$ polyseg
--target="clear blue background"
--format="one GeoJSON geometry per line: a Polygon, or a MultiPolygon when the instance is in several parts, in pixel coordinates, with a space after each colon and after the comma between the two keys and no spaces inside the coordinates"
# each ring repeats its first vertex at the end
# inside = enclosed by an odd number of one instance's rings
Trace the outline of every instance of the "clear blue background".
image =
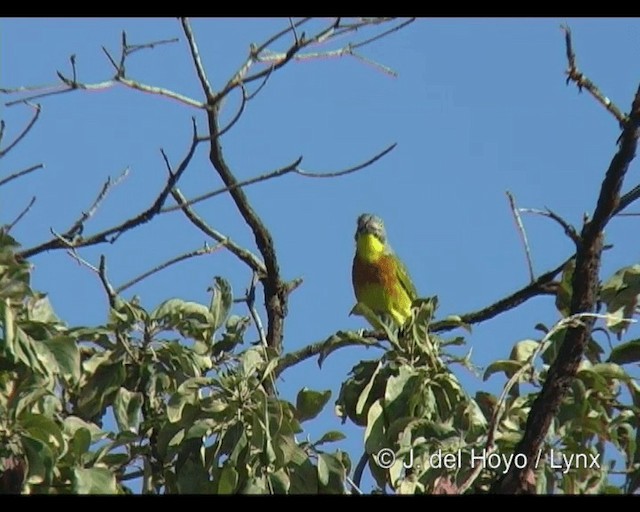
{"type": "MultiPolygon", "coordinates": [[[[565,85],[566,56],[561,22],[572,26],[579,67],[624,111],[628,110],[640,76],[639,19],[420,19],[406,28],[359,50],[361,54],[397,71],[397,79],[351,57],[292,62],[273,76],[223,141],[225,157],[239,180],[278,168],[302,156],[304,170],[332,172],[362,162],[395,141],[398,148],[370,168],[338,179],[315,180],[292,175],[245,188],[252,205],[271,230],[284,279],[303,278],[305,283],[290,296],[284,347],[292,352],[341,330],[365,328],[362,318],[347,316],[354,302],[350,278],[355,220],[361,212],[373,212],[385,219],[392,246],[405,262],[421,295],[440,297],[439,317],[479,309],[525,285],[529,278],[523,249],[504,193],[511,190],[520,207],[550,208],[577,226],[593,210],[602,178],[616,147],[619,128],[613,117],[588,95],[565,85]]],[[[43,99],[41,119],[26,139],[0,162],[0,178],[39,162],[46,168],[0,188],[0,223],[9,223],[35,194],[37,203],[12,233],[27,248],[50,238],[50,227],[62,233],[91,203],[106,178],[130,168],[130,176],[112,192],[85,229],[85,236],[129,218],[149,206],[167,179],[160,148],[176,163],[184,157],[191,138],[191,115],[205,133],[205,114],[168,99],[115,86],[100,92],[76,92],[43,99]]],[[[134,54],[127,63],[128,77],[202,99],[202,93],[177,19],[4,19],[0,21],[0,85],[4,87],[56,83],[56,69],[70,76],[69,54],[76,54],[79,81],[100,83],[114,73],[100,46],[118,54],[122,29],[132,44],[177,37],[181,42],[134,54]]],[[[206,238],[176,211],[123,235],[116,244],[82,249],[79,254],[94,264],[105,253],[110,279],[116,286],[176,255],[201,247],[206,238]]],[[[105,323],[109,306],[97,277],[61,251],[34,256],[33,287],[48,292],[58,315],[71,325],[105,323]]],[[[229,253],[222,251],[177,265],[125,292],[126,298],[137,294],[149,310],[171,296],[208,303],[207,288],[216,274],[226,277],[240,296],[250,281],[248,269],[229,253]]],[[[332,400],[318,420],[307,425],[312,440],[329,429],[344,429],[349,439],[335,445],[349,452],[355,465],[362,451],[363,431],[350,425],[341,426],[331,406],[351,367],[360,360],[380,356],[374,349],[350,348],[333,353],[321,368],[312,359],[284,373],[279,384],[282,397],[294,401],[299,388],[332,389],[332,400]]],[[[192,24],[212,86],[220,88],[246,59],[249,46],[288,26],[287,19],[193,19],[192,24]]],[[[464,350],[473,349],[473,362],[481,368],[497,358],[507,358],[514,342],[539,335],[533,328],[538,321],[550,325],[559,319],[551,297],[542,297],[475,327],[464,350]]],[[[537,275],[555,266],[570,254],[573,247],[558,225],[543,217],[524,216],[537,275]]],[[[207,222],[243,246],[256,251],[253,236],[226,194],[194,207],[207,222]]],[[[607,229],[607,240],[616,247],[605,254],[602,276],[638,261],[637,217],[616,218],[607,229]]],[[[221,186],[202,145],[179,186],[191,198],[221,186]]],[[[8,123],[5,141],[12,140],[32,114],[26,106],[4,107],[1,116],[8,123]]],[[[500,390],[504,380],[495,375],[486,383],[467,370],[455,369],[467,390],[500,390]]],[[[224,119],[231,119],[238,106],[237,93],[226,101],[224,119]]],[[[372,32],[341,38],[330,49],[367,38],[372,32]]],[[[636,165],[631,166],[625,190],[640,182],[636,165]]],[[[281,50],[292,41],[286,39],[270,49],[281,50]]],[[[247,314],[239,304],[236,313],[247,314]]]]}

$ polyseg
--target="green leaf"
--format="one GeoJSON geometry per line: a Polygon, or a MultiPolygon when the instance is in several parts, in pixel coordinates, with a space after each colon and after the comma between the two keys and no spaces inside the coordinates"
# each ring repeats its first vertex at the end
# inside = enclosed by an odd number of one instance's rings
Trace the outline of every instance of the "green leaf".
{"type": "Polygon", "coordinates": [[[269,480],[274,494],[287,494],[291,486],[291,482],[289,477],[286,472],[282,469],[268,475],[269,480]]]}
{"type": "Polygon", "coordinates": [[[65,452],[67,444],[60,427],[50,418],[41,414],[26,413],[20,420],[20,425],[24,431],[28,433],[29,437],[40,440],[50,448],[52,453],[58,455],[65,452]]]}
{"type": "Polygon", "coordinates": [[[302,422],[315,418],[321,411],[331,397],[331,391],[328,390],[320,392],[311,390],[305,387],[299,391],[296,400],[296,418],[302,422]]]}
{"type": "Polygon", "coordinates": [[[616,364],[612,363],[600,363],[592,366],[591,370],[596,373],[608,379],[617,379],[625,381],[630,379],[630,377],[624,369],[620,366],[616,364]]]}
{"type": "Polygon", "coordinates": [[[49,340],[43,344],[50,352],[58,367],[61,375],[72,383],[78,382],[81,373],[80,360],[80,354],[76,342],[72,337],[66,336],[58,336],[49,340]]]}
{"type": "Polygon", "coordinates": [[[164,327],[175,329],[184,336],[207,342],[210,338],[210,335],[213,331],[212,327],[214,319],[208,307],[198,303],[185,301],[178,299],[171,299],[164,302],[151,313],[151,319],[154,320],[164,327]]]}
{"type": "Polygon", "coordinates": [[[217,276],[214,279],[213,291],[213,295],[209,309],[212,317],[212,330],[215,331],[224,324],[229,314],[233,302],[232,289],[228,281],[221,277],[217,276]]]}
{"type": "Polygon", "coordinates": [[[143,401],[143,395],[139,392],[131,392],[125,388],[121,387],[116,394],[113,405],[114,413],[118,427],[120,431],[128,431],[137,433],[141,418],[140,413],[143,401]]]}
{"type": "Polygon", "coordinates": [[[330,469],[328,464],[326,458],[325,459],[326,454],[319,454],[318,459],[318,464],[317,468],[318,472],[318,480],[320,484],[324,486],[328,485],[329,481],[330,473],[330,469]]]}
{"type": "Polygon", "coordinates": [[[344,494],[344,484],[346,473],[345,469],[341,462],[336,456],[324,453],[318,454],[318,480],[320,487],[319,491],[324,494],[330,493],[333,494],[344,494]]]}
{"type": "Polygon", "coordinates": [[[54,461],[54,456],[49,446],[40,440],[26,435],[21,435],[21,442],[27,458],[29,468],[27,482],[33,484],[48,484],[51,480],[53,475],[54,461]]]}
{"type": "Polygon", "coordinates": [[[378,361],[377,365],[367,384],[362,391],[359,396],[356,406],[356,414],[359,415],[364,412],[364,407],[369,397],[369,394],[374,384],[376,377],[378,373],[382,367],[382,361],[378,361]]]}
{"type": "Polygon", "coordinates": [[[100,365],[89,379],[86,385],[82,387],[78,401],[78,407],[82,416],[86,418],[91,418],[101,414],[104,410],[111,402],[116,393],[125,380],[126,372],[122,361],[114,363],[105,363],[100,365]]]}
{"type": "Polygon", "coordinates": [[[312,444],[316,447],[329,442],[335,442],[340,441],[346,438],[346,437],[342,432],[338,431],[329,431],[323,435],[320,439],[312,444]]]}
{"type": "Polygon", "coordinates": [[[619,270],[608,280],[601,285],[600,298],[606,304],[609,315],[607,319],[607,326],[614,332],[621,333],[629,327],[629,320],[633,315],[638,302],[638,296],[640,293],[640,265],[636,264],[619,270]]]}
{"type": "Polygon", "coordinates": [[[540,347],[540,342],[533,340],[525,340],[517,343],[513,348],[510,355],[510,359],[515,361],[524,362],[528,361],[534,352],[540,347]]]}
{"type": "Polygon", "coordinates": [[[640,361],[640,339],[634,339],[634,340],[624,343],[613,348],[609,357],[609,362],[620,364],[626,364],[640,361]]]}
{"type": "Polygon", "coordinates": [[[238,483],[239,478],[238,473],[232,465],[225,464],[221,472],[218,485],[218,494],[233,494],[235,490],[238,483]]]}
{"type": "Polygon", "coordinates": [[[69,442],[71,454],[73,453],[75,462],[81,466],[83,462],[83,456],[88,452],[91,445],[91,435],[88,429],[84,428],[78,428],[69,442]]]}
{"type": "Polygon", "coordinates": [[[261,348],[253,348],[245,351],[241,354],[240,358],[242,365],[242,372],[245,377],[251,377],[254,373],[264,362],[263,349],[261,348]]]}
{"type": "Polygon", "coordinates": [[[36,294],[35,296],[30,298],[27,302],[27,319],[48,324],[61,324],[60,320],[55,314],[48,298],[45,294],[36,294]]]}
{"type": "Polygon", "coordinates": [[[483,380],[486,381],[492,374],[500,372],[504,372],[509,379],[515,372],[521,368],[523,363],[518,361],[508,360],[499,360],[490,364],[485,371],[483,376],[483,380]]]}
{"type": "Polygon", "coordinates": [[[76,432],[81,429],[87,430],[91,436],[91,441],[94,442],[103,439],[106,435],[97,425],[87,422],[76,416],[69,416],[64,419],[64,432],[74,436],[76,432]]]}
{"type": "Polygon", "coordinates": [[[367,453],[372,454],[377,453],[380,449],[388,447],[388,443],[385,437],[385,430],[384,413],[382,403],[382,399],[377,399],[371,406],[368,411],[366,428],[365,433],[365,449],[367,453]]]}
{"type": "Polygon", "coordinates": [[[72,488],[74,493],[79,494],[117,494],[117,489],[115,475],[109,469],[100,467],[94,467],[92,468],[74,468],[73,473],[72,488]]]}

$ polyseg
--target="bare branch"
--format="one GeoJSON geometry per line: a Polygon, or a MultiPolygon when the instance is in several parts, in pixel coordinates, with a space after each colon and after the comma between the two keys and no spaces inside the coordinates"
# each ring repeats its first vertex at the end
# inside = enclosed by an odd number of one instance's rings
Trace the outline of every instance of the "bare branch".
{"type": "Polygon", "coordinates": [[[4,232],[9,233],[15,226],[28,212],[36,201],[36,196],[35,197],[34,195],[28,204],[21,212],[16,218],[16,219],[7,226],[6,227],[4,232]]]}
{"type": "MultiPolygon", "coordinates": [[[[274,68],[270,67],[268,72],[265,76],[261,84],[257,87],[255,91],[246,97],[247,101],[249,101],[256,97],[261,90],[265,87],[271,76],[274,68]]],[[[244,91],[244,86],[243,89],[244,91]]]]}
{"type": "Polygon", "coordinates": [[[176,101],[195,108],[206,110],[207,106],[205,103],[195,100],[189,97],[173,91],[159,87],[146,85],[140,82],[129,79],[123,76],[115,78],[115,81],[133,89],[147,93],[161,96],[176,100],[176,101]]]}
{"type": "MultiPolygon", "coordinates": [[[[166,184],[152,205],[147,209],[136,216],[116,226],[112,227],[86,238],[78,237],[72,240],[67,240],[64,244],[59,236],[39,245],[17,253],[20,258],[28,258],[37,254],[50,250],[73,247],[84,247],[107,242],[112,243],[124,233],[136,227],[149,221],[159,213],[169,195],[187,168],[199,143],[195,121],[193,119],[193,131],[192,142],[187,154],[174,173],[170,171],[166,184]]],[[[67,238],[76,235],[71,231],[73,227],[62,237],[67,238]]]]}
{"type": "Polygon", "coordinates": [[[415,18],[411,18],[388,30],[361,42],[360,43],[352,44],[350,48],[355,49],[367,45],[375,41],[383,38],[389,35],[394,32],[398,31],[412,23],[417,19],[415,18]]]}
{"type": "Polygon", "coordinates": [[[251,317],[257,329],[262,346],[266,349],[268,346],[262,323],[259,315],[255,307],[255,294],[256,286],[259,281],[259,275],[254,271],[252,278],[248,291],[247,290],[246,303],[251,317]]]}
{"type": "MultiPolygon", "coordinates": [[[[556,286],[553,281],[556,276],[563,270],[566,265],[573,257],[573,256],[553,269],[541,275],[534,281],[519,290],[504,298],[480,310],[460,315],[461,321],[466,324],[476,324],[493,318],[499,314],[503,313],[512,309],[523,303],[531,298],[542,295],[554,295],[556,286]]],[[[451,330],[456,327],[444,320],[432,323],[429,329],[433,332],[439,332],[451,330]]]]}
{"type": "Polygon", "coordinates": [[[101,48],[112,65],[117,74],[119,72],[119,68],[117,63],[116,63],[114,59],[104,45],[101,48]]]}
{"type": "Polygon", "coordinates": [[[115,308],[115,302],[116,294],[106,275],[107,272],[106,267],[106,259],[104,255],[100,256],[99,270],[98,274],[105,290],[109,298],[110,307],[115,308]]]}
{"type": "Polygon", "coordinates": [[[117,295],[109,281],[106,274],[106,259],[104,255],[101,254],[99,266],[97,267],[93,265],[79,255],[75,248],[71,247],[67,250],[67,254],[77,261],[80,265],[84,266],[93,272],[98,276],[107,296],[111,308],[115,308],[115,300],[117,295]]]}
{"type": "Polygon", "coordinates": [[[160,211],[163,213],[167,213],[169,212],[183,209],[185,205],[190,206],[203,201],[238,188],[243,187],[263,181],[281,176],[294,171],[302,160],[300,156],[296,161],[281,168],[234,184],[228,187],[224,187],[208,193],[199,196],[176,206],[166,207],[160,211]]]}
{"type": "Polygon", "coordinates": [[[639,198],[640,198],[640,185],[637,185],[629,191],[622,196],[618,205],[614,211],[614,215],[620,214],[620,213],[639,198]]]}
{"type": "Polygon", "coordinates": [[[138,51],[148,49],[155,49],[156,46],[171,44],[180,42],[178,38],[167,39],[159,40],[148,43],[129,45],[127,45],[127,55],[130,55],[138,51]]]}
{"type": "Polygon", "coordinates": [[[189,22],[188,18],[184,17],[180,19],[188,43],[194,65],[203,90],[208,104],[214,97],[214,93],[208,79],[200,58],[199,52],[195,38],[189,22]]]}
{"type": "Polygon", "coordinates": [[[535,277],[527,235],[518,210],[516,206],[515,199],[511,193],[512,192],[506,191],[506,193],[514,219],[516,223],[517,228],[525,249],[525,253],[529,272],[530,280],[532,283],[535,279],[535,277]]]}
{"type": "Polygon", "coordinates": [[[568,68],[566,72],[567,76],[567,85],[571,80],[576,84],[580,92],[585,89],[615,117],[622,127],[627,121],[627,117],[608,97],[604,96],[597,86],[588,78],[584,74],[578,70],[576,63],[576,57],[573,48],[571,31],[568,25],[562,25],[561,28],[565,35],[565,40],[566,52],[568,63],[568,68]]]}
{"type": "Polygon", "coordinates": [[[38,164],[32,166],[28,168],[17,172],[7,177],[0,180],[0,187],[13,180],[30,173],[39,169],[45,168],[43,164],[38,164]]]}
{"type": "Polygon", "coordinates": [[[84,223],[94,215],[102,202],[106,197],[111,188],[115,187],[127,177],[129,172],[129,168],[126,168],[112,183],[110,175],[103,185],[99,193],[87,212],[83,212],[80,217],[65,234],[65,238],[70,239],[79,234],[81,234],[84,228],[84,223]]]}
{"type": "MultiPolygon", "coordinates": [[[[384,335],[373,334],[379,336],[379,339],[375,337],[364,337],[355,332],[343,332],[341,331],[320,342],[310,344],[299,350],[283,355],[280,360],[274,371],[274,376],[278,376],[287,369],[305,360],[313,357],[317,355],[321,355],[320,364],[333,352],[338,349],[350,346],[370,346],[379,348],[383,348],[379,342],[385,339],[384,335]]],[[[368,336],[369,333],[364,333],[368,336]]]]}
{"type": "MultiPolygon", "coordinates": [[[[299,169],[299,165],[302,161],[302,157],[283,167],[243,181],[237,182],[230,186],[221,188],[201,195],[187,201],[185,205],[190,206],[238,188],[243,187],[285,175],[291,173],[310,178],[333,178],[342,176],[356,172],[370,166],[395,148],[397,144],[394,143],[376,155],[365,162],[349,168],[338,171],[321,173],[315,172],[310,172],[299,169]]],[[[183,205],[177,205],[163,208],[160,213],[166,213],[182,209],[183,205]]],[[[209,140],[209,138],[203,138],[200,140],[209,140]]]]}
{"type": "MultiPolygon", "coordinates": [[[[34,114],[30,121],[21,133],[17,136],[15,140],[11,143],[4,149],[0,151],[0,159],[4,156],[20,142],[30,131],[33,127],[37,121],[40,115],[41,111],[41,106],[38,104],[32,104],[25,100],[20,101],[28,105],[34,109],[34,114]]],[[[0,141],[4,132],[5,125],[3,120],[2,125],[2,129],[0,132],[0,141]]]]}
{"type": "Polygon", "coordinates": [[[563,227],[565,233],[574,243],[578,247],[581,242],[580,237],[575,228],[561,217],[549,209],[541,210],[537,209],[525,208],[519,208],[520,212],[526,213],[530,213],[544,216],[550,218],[555,221],[563,227]]]}
{"type": "Polygon", "coordinates": [[[295,173],[305,177],[318,178],[332,178],[345,175],[356,172],[371,165],[393,150],[398,144],[394,143],[365,162],[349,168],[338,171],[321,173],[305,171],[301,169],[296,169],[295,173]]]}
{"type": "Polygon", "coordinates": [[[246,104],[248,100],[246,89],[243,84],[241,87],[241,103],[240,107],[238,111],[234,117],[225,128],[220,130],[218,137],[220,137],[230,130],[237,122],[240,118],[244,112],[246,104]]]}
{"type": "Polygon", "coordinates": [[[178,188],[174,188],[171,192],[172,196],[181,207],[182,210],[190,221],[199,229],[204,233],[216,241],[222,244],[231,252],[254,271],[262,275],[266,274],[266,269],[263,262],[259,258],[249,251],[241,247],[224,235],[212,228],[203,220],[186,204],[186,200],[178,188]]]}
{"type": "Polygon", "coordinates": [[[294,36],[294,40],[296,44],[299,44],[300,40],[297,33],[295,26],[291,17],[288,18],[291,30],[292,31],[294,36]]]}
{"type": "Polygon", "coordinates": [[[121,285],[115,289],[115,293],[119,295],[124,291],[150,276],[175,264],[185,260],[203,255],[214,253],[225,245],[221,243],[211,247],[205,244],[205,247],[177,256],[163,263],[127,282],[121,285]]]}

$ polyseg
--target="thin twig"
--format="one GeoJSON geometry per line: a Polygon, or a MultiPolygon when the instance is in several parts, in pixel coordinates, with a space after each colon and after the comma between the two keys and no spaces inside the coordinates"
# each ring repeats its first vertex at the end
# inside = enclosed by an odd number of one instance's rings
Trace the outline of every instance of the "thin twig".
{"type": "Polygon", "coordinates": [[[312,178],[332,178],[345,175],[356,172],[371,165],[393,150],[397,145],[397,143],[393,143],[385,149],[377,154],[375,156],[364,162],[355,166],[338,171],[332,172],[311,172],[300,169],[296,169],[294,172],[299,175],[312,178]]]}
{"type": "Polygon", "coordinates": [[[120,70],[119,69],[118,65],[115,61],[115,60],[108,51],[105,46],[101,47],[106,56],[114,68],[116,72],[117,76],[118,75],[120,70]]]}
{"type": "Polygon", "coordinates": [[[288,18],[291,30],[292,31],[294,36],[294,40],[296,44],[299,44],[300,41],[296,30],[295,26],[291,17],[288,18]]]}
{"type": "Polygon", "coordinates": [[[115,303],[116,293],[114,290],[107,277],[106,261],[106,257],[104,255],[100,255],[99,270],[98,274],[105,290],[108,296],[110,305],[113,308],[115,308],[115,303]]]}
{"type": "Polygon", "coordinates": [[[7,107],[19,104],[27,103],[33,100],[55,95],[71,92],[77,90],[103,90],[114,86],[116,82],[113,80],[107,80],[107,81],[91,84],[86,84],[80,83],[76,84],[76,87],[72,87],[68,85],[63,81],[63,85],[51,86],[45,86],[45,90],[26,97],[15,100],[5,103],[7,107]]]}
{"type": "Polygon", "coordinates": [[[186,204],[186,200],[178,188],[174,188],[171,192],[172,196],[181,207],[182,210],[189,220],[199,229],[209,237],[222,244],[233,254],[237,257],[254,271],[264,275],[266,271],[264,264],[259,258],[249,251],[239,246],[229,238],[212,228],[202,219],[186,204]]]}
{"type": "Polygon", "coordinates": [[[240,118],[244,112],[246,104],[248,100],[246,89],[243,84],[241,87],[241,103],[237,113],[224,129],[221,129],[218,135],[220,137],[230,130],[237,122],[240,118]]]}
{"type": "Polygon", "coordinates": [[[189,47],[194,65],[195,65],[196,71],[208,103],[210,103],[214,96],[213,90],[206,75],[199,53],[198,47],[188,18],[184,17],[180,19],[189,47]]]}
{"type": "Polygon", "coordinates": [[[254,271],[252,275],[251,283],[247,292],[246,303],[253,321],[257,329],[262,346],[266,349],[268,346],[262,323],[259,315],[255,307],[255,294],[256,286],[259,281],[259,275],[254,271]]]}
{"type": "Polygon", "coordinates": [[[565,42],[568,65],[567,73],[567,85],[571,80],[576,84],[580,92],[585,89],[617,119],[621,126],[627,122],[627,117],[608,97],[604,96],[597,86],[588,78],[584,74],[577,69],[576,58],[573,48],[571,31],[569,25],[562,25],[561,28],[565,35],[565,42]]]}
{"type": "Polygon", "coordinates": [[[204,247],[175,257],[132,279],[116,288],[115,292],[118,296],[124,291],[150,276],[175,264],[185,260],[203,255],[214,253],[225,245],[221,243],[211,247],[207,245],[204,247]]]}
{"type": "Polygon", "coordinates": [[[363,492],[347,474],[345,477],[345,479],[347,482],[358,495],[362,495],[364,493],[363,492]]]}
{"type": "Polygon", "coordinates": [[[519,211],[523,213],[528,213],[540,215],[550,218],[560,224],[564,230],[565,234],[572,240],[577,248],[581,242],[580,237],[575,228],[561,217],[549,209],[542,210],[531,208],[520,208],[519,211]]]}
{"type": "Polygon", "coordinates": [[[216,190],[199,196],[176,206],[165,207],[161,211],[161,213],[167,213],[169,212],[183,209],[185,205],[190,206],[211,198],[238,188],[243,187],[263,181],[285,175],[286,174],[295,171],[302,160],[300,156],[297,160],[286,166],[276,170],[236,183],[230,186],[221,188],[216,190]]]}
{"type": "Polygon", "coordinates": [[[65,237],[69,239],[73,238],[76,234],[81,234],[84,228],[84,223],[94,215],[104,199],[105,199],[109,191],[123,181],[128,176],[129,168],[127,167],[112,183],[110,175],[103,185],[99,193],[87,212],[83,212],[81,216],[65,234],[65,237]]]}
{"type": "MultiPolygon", "coordinates": [[[[221,188],[214,191],[203,194],[187,201],[185,205],[190,206],[232,190],[275,178],[291,173],[310,178],[333,178],[342,176],[356,172],[370,166],[395,148],[397,144],[396,142],[365,162],[349,168],[338,171],[325,173],[313,172],[308,172],[298,168],[302,160],[302,157],[283,167],[243,181],[237,182],[230,186],[221,188]]],[[[177,205],[163,208],[160,213],[166,213],[182,209],[183,205],[177,205]]]]}
{"type": "Polygon", "coordinates": [[[260,91],[264,88],[269,80],[269,79],[272,75],[273,67],[272,65],[269,69],[269,73],[266,74],[263,80],[253,93],[249,94],[246,98],[247,102],[255,98],[260,91]]]}
{"type": "MultiPolygon", "coordinates": [[[[21,100],[21,102],[26,104],[34,109],[34,114],[33,116],[27,125],[23,130],[16,138],[13,142],[9,144],[6,148],[0,151],[0,159],[4,156],[20,142],[29,132],[33,127],[37,121],[40,115],[41,111],[41,106],[38,104],[33,104],[26,100],[21,100]]],[[[2,130],[2,135],[4,131],[4,123],[3,121],[2,130]]]]}
{"type": "Polygon", "coordinates": [[[153,94],[173,99],[184,104],[198,109],[205,110],[209,107],[205,103],[195,100],[189,97],[173,91],[159,87],[146,85],[146,84],[123,77],[118,77],[114,80],[132,89],[141,91],[146,93],[153,94]]]}
{"type": "Polygon", "coordinates": [[[13,180],[30,173],[39,169],[45,168],[43,164],[38,164],[17,172],[7,177],[0,180],[0,187],[13,180]]]}
{"type": "Polygon", "coordinates": [[[414,22],[416,19],[415,17],[409,19],[390,29],[382,33],[372,37],[359,43],[353,44],[351,46],[352,50],[369,44],[375,41],[385,37],[392,33],[397,31],[414,22]]]}
{"type": "Polygon", "coordinates": [[[130,55],[138,51],[146,49],[153,49],[157,46],[169,44],[178,43],[180,39],[176,38],[167,39],[159,40],[148,43],[129,45],[127,47],[127,54],[130,55]]]}
{"type": "Polygon", "coordinates": [[[510,191],[506,191],[506,193],[510,206],[519,234],[524,246],[530,279],[531,282],[535,281],[535,277],[529,245],[525,229],[513,196],[510,191]]]}
{"type": "Polygon", "coordinates": [[[9,233],[15,226],[28,212],[36,201],[36,196],[35,197],[34,195],[28,204],[21,212],[16,218],[16,219],[7,226],[6,227],[4,232],[9,233]]]}
{"type": "Polygon", "coordinates": [[[192,158],[199,143],[195,119],[192,119],[193,127],[192,143],[186,155],[175,172],[171,172],[164,187],[150,207],[134,217],[127,220],[120,224],[85,238],[76,237],[73,241],[66,240],[66,243],[62,243],[61,237],[57,237],[36,246],[17,253],[19,257],[25,259],[37,254],[50,250],[71,247],[84,247],[107,242],[113,243],[124,233],[142,224],[148,222],[160,212],[168,196],[186,170],[192,158]]]}
{"type": "Polygon", "coordinates": [[[384,73],[397,79],[398,73],[388,66],[382,64],[374,60],[357,53],[350,49],[349,54],[353,57],[361,61],[366,64],[371,66],[384,73]]]}

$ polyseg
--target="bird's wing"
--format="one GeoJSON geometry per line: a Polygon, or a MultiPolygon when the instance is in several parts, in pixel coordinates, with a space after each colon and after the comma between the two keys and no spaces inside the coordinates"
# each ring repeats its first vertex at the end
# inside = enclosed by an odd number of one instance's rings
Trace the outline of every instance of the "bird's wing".
{"type": "Polygon", "coordinates": [[[401,260],[399,259],[397,255],[393,255],[396,261],[396,271],[398,279],[411,301],[412,301],[418,298],[418,293],[416,288],[411,279],[405,266],[401,260]]]}

